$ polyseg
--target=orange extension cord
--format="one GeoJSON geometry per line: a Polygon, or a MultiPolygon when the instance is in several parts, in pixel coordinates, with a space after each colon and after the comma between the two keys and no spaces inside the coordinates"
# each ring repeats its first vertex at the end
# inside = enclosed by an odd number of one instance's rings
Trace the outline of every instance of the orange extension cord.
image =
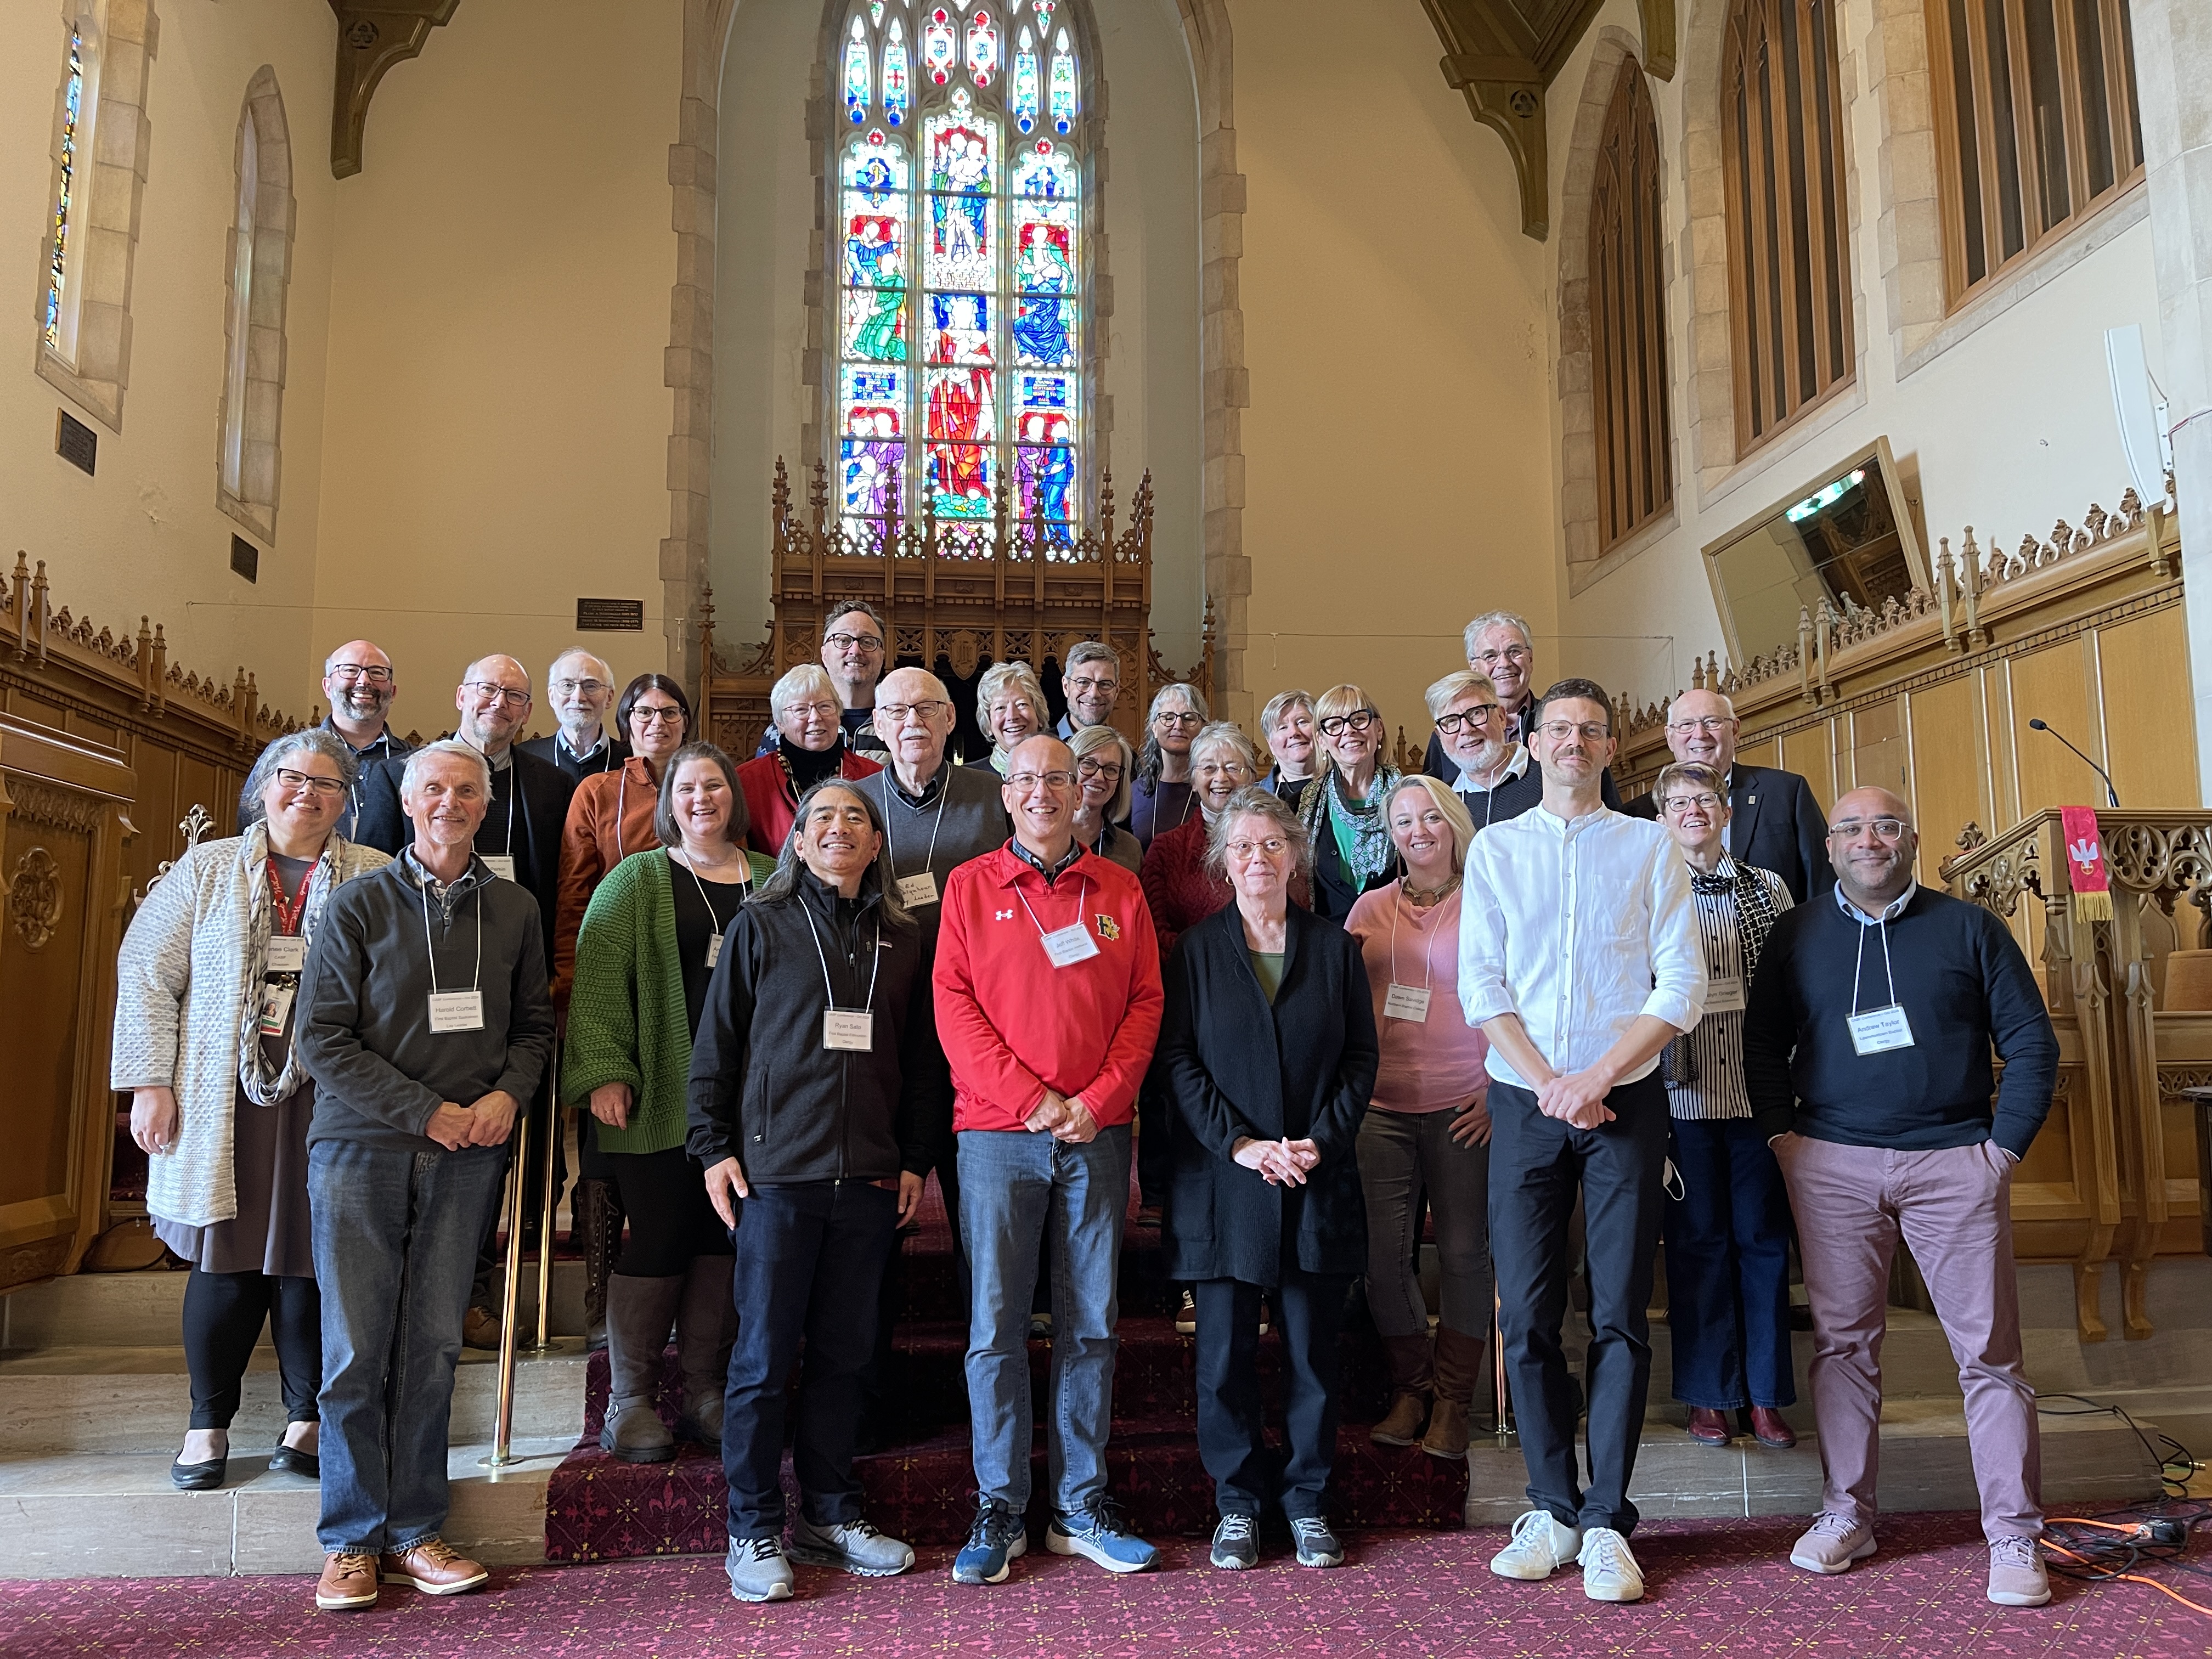
{"type": "MultiPolygon", "coordinates": [[[[2151,1577],[2134,1572],[2100,1572],[2095,1561],[2046,1539],[2041,1540],[2043,1549],[2097,1574],[2090,1582],[2125,1582],[2146,1585],[2208,1618],[2212,1618],[2212,1608],[2192,1601],[2151,1577]]],[[[2124,1526],[2087,1517],[2056,1516],[2048,1519],[2063,1523],[2092,1528],[2122,1534],[2143,1542],[2149,1542],[2148,1528],[2140,1525],[2124,1526]]]]}

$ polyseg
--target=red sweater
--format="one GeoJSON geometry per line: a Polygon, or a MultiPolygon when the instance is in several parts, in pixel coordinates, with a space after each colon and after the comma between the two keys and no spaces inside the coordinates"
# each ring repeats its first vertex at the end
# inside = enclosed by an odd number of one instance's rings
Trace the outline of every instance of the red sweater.
{"type": "Polygon", "coordinates": [[[1129,1123],[1138,1088],[1152,1059],[1164,1005],[1160,966],[1151,918],[1138,878],[1120,866],[1086,851],[1048,887],[1041,872],[1004,847],[955,868],[945,882],[933,977],[939,1029],[955,1084],[954,1129],[1019,1131],[1048,1088],[1066,1097],[1079,1094],[1101,1127],[1129,1123]],[[1099,951],[1088,960],[1055,969],[1046,956],[1040,933],[1066,927],[1078,916],[1099,951]]]}
{"type": "MultiPolygon", "coordinates": [[[[1157,835],[1146,852],[1140,871],[1141,882],[1151,909],[1163,964],[1170,957],[1180,934],[1230,903],[1233,896],[1226,878],[1210,877],[1203,868],[1211,827],[1200,817],[1157,835]]],[[[1303,908],[1311,909],[1310,884],[1303,872],[1293,872],[1289,885],[1290,900],[1303,908]]]]}
{"type": "MultiPolygon", "coordinates": [[[[750,818],[746,845],[772,860],[779,858],[796,818],[797,798],[779,754],[772,750],[736,768],[736,779],[750,818]]],[[[858,780],[882,769],[880,763],[860,756],[847,747],[840,762],[840,775],[848,780],[858,780]]]]}

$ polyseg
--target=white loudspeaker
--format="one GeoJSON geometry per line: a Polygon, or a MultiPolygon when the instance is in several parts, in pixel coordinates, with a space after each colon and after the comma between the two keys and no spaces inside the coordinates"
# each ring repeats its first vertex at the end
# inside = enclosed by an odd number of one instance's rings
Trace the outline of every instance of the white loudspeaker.
{"type": "Polygon", "coordinates": [[[2166,477],[2172,465],[2167,405],[2148,371],[2141,325],[2131,324],[2106,330],[2105,337],[2113,401],[2119,433],[2137,495],[2147,506],[2162,501],[2166,495],[2166,477]]]}

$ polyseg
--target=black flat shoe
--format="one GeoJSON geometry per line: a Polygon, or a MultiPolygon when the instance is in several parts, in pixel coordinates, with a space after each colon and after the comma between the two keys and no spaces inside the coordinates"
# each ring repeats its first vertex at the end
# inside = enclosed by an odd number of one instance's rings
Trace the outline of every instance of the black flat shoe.
{"type": "Polygon", "coordinates": [[[298,1448],[282,1444],[270,1454],[267,1466],[270,1472],[290,1472],[312,1480],[319,1480],[319,1455],[298,1448]]]}
{"type": "Polygon", "coordinates": [[[207,1491],[217,1489],[222,1485],[227,1468],[227,1455],[210,1461],[191,1464],[173,1462],[172,1482],[177,1489],[183,1491],[207,1491]]]}

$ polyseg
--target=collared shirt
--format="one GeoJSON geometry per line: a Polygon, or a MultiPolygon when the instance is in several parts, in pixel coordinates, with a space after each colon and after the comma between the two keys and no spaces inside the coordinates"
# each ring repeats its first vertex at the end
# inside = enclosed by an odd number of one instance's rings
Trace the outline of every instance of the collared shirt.
{"type": "Polygon", "coordinates": [[[1875,926],[1896,921],[1914,896],[1917,884],[1908,884],[1905,891],[1877,916],[1869,915],[1862,910],[1845,896],[1839,882],[1831,891],[1837,906],[1844,914],[1863,927],[1875,926]]]}
{"type": "Polygon", "coordinates": [[[1043,875],[1048,887],[1080,857],[1085,849],[1079,838],[1071,842],[1070,851],[1055,864],[1048,867],[1041,857],[1022,842],[1018,836],[1010,836],[1006,845],[1013,854],[1043,875]]]}
{"type": "Polygon", "coordinates": [[[410,881],[439,905],[443,921],[450,926],[455,906],[463,896],[480,887],[489,874],[473,854],[461,875],[450,884],[442,883],[422,863],[411,843],[402,850],[401,861],[403,871],[410,881]]]}
{"type": "Polygon", "coordinates": [[[395,738],[387,726],[380,731],[379,736],[366,744],[356,748],[327,715],[321,726],[346,743],[356,762],[356,782],[349,788],[348,805],[337,827],[338,833],[350,840],[361,808],[361,776],[374,765],[394,757],[403,757],[411,751],[409,745],[395,738]]]}
{"type": "Polygon", "coordinates": [[[917,810],[926,810],[944,793],[952,769],[949,762],[940,762],[939,766],[918,794],[910,792],[899,781],[896,767],[887,765],[885,769],[891,787],[906,804],[917,810]]]}
{"type": "MultiPolygon", "coordinates": [[[[1674,1117],[1703,1120],[1751,1117],[1753,1114],[1744,1074],[1742,1008],[1705,1012],[1693,1030],[1669,1046],[1668,1084],[1670,1113],[1674,1117]]],[[[1791,908],[1791,896],[1779,876],[1723,857],[1717,874],[1730,884],[1723,889],[1692,878],[1693,896],[1703,954],[1710,980],[1736,980],[1747,991],[1759,959],[1756,949],[1747,961],[1735,884],[1747,878],[1761,883],[1776,915],[1791,908]]]]}
{"type": "MultiPolygon", "coordinates": [[[[1517,1012],[1531,1042],[1557,1073],[1577,1072],[1596,1062],[1642,1014],[1650,1014],[1681,1032],[1696,1025],[1703,1008],[1706,980],[1687,866],[1660,826],[1603,808],[1567,821],[1542,805],[1476,836],[1467,855],[1460,941],[1459,994],[1469,1024],[1517,1012]]],[[[1536,1086],[1516,1074],[1494,1044],[1485,1063],[1491,1077],[1522,1088],[1536,1086]]],[[[1657,1066],[1657,1054],[1622,1082],[1637,1080],[1657,1066]]]]}
{"type": "Polygon", "coordinates": [[[555,759],[557,765],[564,757],[574,765],[562,767],[580,777],[619,769],[620,762],[612,753],[613,747],[610,734],[602,726],[597,743],[580,752],[570,745],[564,731],[556,734],[555,759]]]}

